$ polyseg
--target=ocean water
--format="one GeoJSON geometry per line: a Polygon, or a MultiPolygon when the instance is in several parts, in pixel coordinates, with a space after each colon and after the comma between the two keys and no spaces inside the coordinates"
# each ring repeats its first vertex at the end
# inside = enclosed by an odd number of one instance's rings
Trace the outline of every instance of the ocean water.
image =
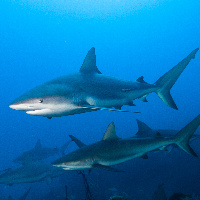
{"type": "MultiPolygon", "coordinates": [[[[51,0],[40,1],[22,0],[0,0],[0,7],[0,73],[0,84],[1,88],[0,103],[0,119],[1,123],[0,130],[1,137],[0,142],[0,170],[19,166],[11,161],[23,152],[33,148],[38,138],[43,145],[49,147],[59,147],[69,140],[68,134],[74,135],[86,144],[90,144],[101,140],[108,125],[111,121],[115,122],[117,135],[123,138],[133,136],[137,131],[136,119],[143,121],[155,129],[174,129],[179,130],[200,113],[200,93],[199,89],[200,83],[200,52],[196,53],[196,58],[191,61],[172,89],[171,93],[179,110],[174,110],[166,106],[154,93],[147,96],[148,104],[135,99],[136,107],[123,106],[127,110],[136,110],[141,112],[140,114],[100,111],[70,116],[49,119],[42,117],[31,116],[19,111],[12,110],[7,106],[11,101],[28,90],[44,82],[60,76],[76,72],[80,69],[86,54],[91,47],[95,47],[98,68],[104,74],[133,81],[142,75],[147,83],[153,83],[161,76],[184,58],[193,50],[200,46],[200,0],[145,0],[141,1],[131,0],[74,1],[64,0],[59,1],[51,0]]],[[[164,152],[150,153],[148,160],[138,158],[119,165],[120,169],[124,169],[126,173],[116,173],[98,170],[94,170],[91,174],[87,174],[88,181],[90,188],[96,199],[107,199],[115,193],[119,194],[125,192],[130,200],[149,200],[159,184],[163,183],[167,196],[177,192],[200,195],[199,189],[200,183],[200,162],[198,158],[194,158],[179,149],[175,149],[168,153],[164,152]]],[[[54,179],[49,185],[44,182],[21,184],[17,184],[12,186],[0,185],[0,196],[11,196],[17,200],[31,185],[31,191],[27,199],[55,199],[65,195],[65,185],[68,185],[68,193],[75,199],[81,200],[86,199],[84,183],[81,175],[69,170],[65,175],[54,179]]],[[[194,150],[200,157],[200,140],[198,139],[191,144],[194,150]]],[[[67,148],[67,152],[74,150],[78,147],[71,143],[67,148]]],[[[199,128],[196,134],[200,134],[199,128]]]]}

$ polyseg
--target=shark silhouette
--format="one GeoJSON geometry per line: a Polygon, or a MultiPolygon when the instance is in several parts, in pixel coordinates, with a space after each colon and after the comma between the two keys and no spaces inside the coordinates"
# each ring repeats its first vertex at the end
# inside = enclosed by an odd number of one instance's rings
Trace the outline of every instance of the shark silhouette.
{"type": "Polygon", "coordinates": [[[45,163],[40,161],[36,161],[34,162],[29,162],[22,166],[17,168],[12,169],[8,169],[5,173],[1,174],[0,175],[0,184],[5,184],[10,185],[24,183],[29,183],[45,181],[48,183],[50,183],[52,179],[61,175],[66,172],[63,169],[55,167],[50,164],[45,163]]]}
{"type": "Polygon", "coordinates": [[[96,168],[113,171],[119,171],[121,170],[114,169],[110,166],[122,163],[131,159],[145,156],[149,152],[171,144],[175,144],[188,153],[196,157],[198,156],[189,145],[189,141],[192,136],[200,124],[200,115],[199,115],[182,129],[173,137],[168,138],[162,137],[140,138],[128,138],[122,139],[117,136],[115,130],[115,126],[113,122],[109,125],[101,141],[90,145],[86,145],[81,142],[77,140],[72,135],[71,137],[78,145],[81,148],[72,152],[58,159],[52,163],[55,166],[60,167],[66,170],[77,170],[94,169],[96,168]]]}
{"type": "Polygon", "coordinates": [[[170,90],[180,75],[184,70],[191,60],[195,58],[195,55],[199,49],[198,48],[193,51],[184,59],[174,67],[157,80],[154,84],[150,84],[144,81],[142,76],[135,81],[128,81],[105,75],[100,72],[96,65],[96,61],[95,48],[91,48],[88,52],[79,72],[74,74],[69,75],[54,79],[36,87],[19,97],[10,103],[9,107],[16,110],[24,111],[28,114],[38,116],[42,116],[50,118],[77,114],[99,110],[104,110],[124,112],[121,108],[124,105],[134,106],[133,100],[139,99],[145,102],[148,94],[155,92],[161,99],[164,103],[174,109],[178,109],[170,94],[170,90]]]}

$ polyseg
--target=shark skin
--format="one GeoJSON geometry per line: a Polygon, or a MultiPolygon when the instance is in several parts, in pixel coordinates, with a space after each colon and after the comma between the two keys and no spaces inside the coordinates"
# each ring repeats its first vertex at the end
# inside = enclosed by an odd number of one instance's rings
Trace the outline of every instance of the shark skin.
{"type": "Polygon", "coordinates": [[[48,183],[50,183],[52,179],[61,175],[66,172],[64,170],[54,167],[50,164],[45,164],[47,163],[36,161],[38,162],[31,162],[24,165],[20,167],[14,169],[10,169],[4,173],[2,174],[0,174],[0,184],[5,184],[10,185],[10,186],[14,184],[29,183],[45,181],[48,183]]]}
{"type": "MultiPolygon", "coordinates": [[[[19,198],[17,199],[20,200],[26,200],[27,197],[30,192],[31,188],[31,187],[19,198]]],[[[2,197],[0,197],[0,200],[13,200],[13,199],[10,195],[8,198],[2,197]]]]}
{"type": "Polygon", "coordinates": [[[17,158],[13,160],[13,162],[21,164],[26,164],[28,162],[42,160],[55,155],[58,155],[60,152],[58,148],[43,147],[41,144],[39,138],[34,148],[30,150],[25,152],[21,155],[17,157],[17,158]]]}
{"type": "MultiPolygon", "coordinates": [[[[58,159],[52,163],[54,167],[55,166],[62,168],[66,170],[89,170],[97,168],[106,170],[115,171],[121,171],[116,169],[111,168],[110,166],[122,163],[131,159],[144,156],[149,152],[171,144],[176,144],[185,151],[193,156],[197,157],[197,155],[189,145],[189,141],[192,136],[200,124],[200,115],[199,115],[182,129],[173,137],[167,138],[128,138],[122,139],[117,136],[115,130],[115,126],[113,122],[109,125],[104,135],[103,139],[99,142],[86,146],[83,144],[79,146],[83,147],[70,153],[58,159]]],[[[74,137],[71,137],[75,143],[74,137]]]]}
{"type": "MultiPolygon", "coordinates": [[[[178,133],[178,130],[170,129],[153,129],[148,126],[148,125],[141,121],[137,119],[136,119],[138,127],[138,132],[132,137],[134,138],[138,138],[155,137],[163,137],[168,138],[174,136],[178,133]]],[[[160,149],[161,150],[167,151],[171,151],[173,148],[177,148],[177,145],[173,144],[172,144],[165,147],[165,146],[160,149]]],[[[195,134],[191,137],[190,142],[194,140],[199,138],[200,136],[200,135],[195,134]]]]}
{"type": "Polygon", "coordinates": [[[195,55],[200,48],[193,50],[190,54],[174,67],[157,80],[154,84],[150,84],[144,81],[142,76],[136,80],[138,81],[128,81],[105,75],[100,72],[96,65],[96,60],[95,49],[93,46],[88,52],[78,73],[68,75],[51,80],[36,87],[19,97],[10,103],[9,107],[16,110],[24,111],[28,114],[38,116],[42,116],[50,118],[77,114],[99,110],[117,111],[122,112],[121,107],[125,105],[133,106],[133,100],[138,99],[146,102],[146,96],[154,91],[159,96],[164,103],[174,109],[178,109],[170,94],[170,90],[191,60],[195,58],[195,55]]]}
{"type": "Polygon", "coordinates": [[[70,140],[65,143],[60,149],[57,146],[56,148],[50,147],[45,147],[41,145],[40,140],[39,138],[34,148],[30,150],[23,153],[12,161],[15,163],[23,164],[26,164],[27,162],[31,162],[43,160],[52,156],[62,154],[60,155],[64,155],[64,153],[66,149],[71,141],[70,140]]]}

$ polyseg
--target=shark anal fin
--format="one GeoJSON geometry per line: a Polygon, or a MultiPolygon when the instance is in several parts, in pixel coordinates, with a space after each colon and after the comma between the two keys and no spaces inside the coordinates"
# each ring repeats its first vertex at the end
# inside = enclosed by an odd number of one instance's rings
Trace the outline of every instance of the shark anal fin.
{"type": "Polygon", "coordinates": [[[137,106],[131,101],[126,104],[126,105],[131,106],[137,106]]]}
{"type": "Polygon", "coordinates": [[[98,169],[109,171],[116,172],[126,172],[124,171],[119,169],[113,168],[112,167],[99,164],[93,164],[93,166],[91,167],[98,169]]]}
{"type": "Polygon", "coordinates": [[[145,98],[149,95],[147,94],[143,96],[138,99],[144,102],[148,102],[149,101],[145,98]]]}

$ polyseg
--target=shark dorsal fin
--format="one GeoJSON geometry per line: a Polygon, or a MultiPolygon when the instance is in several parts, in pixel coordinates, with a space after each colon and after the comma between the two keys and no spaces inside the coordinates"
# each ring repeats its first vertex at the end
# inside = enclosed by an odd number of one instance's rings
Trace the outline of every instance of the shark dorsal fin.
{"type": "Polygon", "coordinates": [[[35,149],[41,149],[42,147],[40,140],[41,139],[38,139],[35,146],[35,149]]]}
{"type": "Polygon", "coordinates": [[[96,60],[95,49],[93,46],[88,52],[81,67],[80,72],[85,73],[96,73],[101,74],[101,73],[98,69],[96,65],[96,60]]]}
{"type": "Polygon", "coordinates": [[[114,122],[111,122],[107,128],[106,132],[105,132],[102,140],[119,139],[118,138],[118,136],[116,135],[114,122]]]}
{"type": "Polygon", "coordinates": [[[152,131],[152,129],[143,122],[137,119],[136,119],[138,126],[138,132],[135,134],[138,136],[145,137],[143,136],[148,137],[148,133],[152,131]]]}

